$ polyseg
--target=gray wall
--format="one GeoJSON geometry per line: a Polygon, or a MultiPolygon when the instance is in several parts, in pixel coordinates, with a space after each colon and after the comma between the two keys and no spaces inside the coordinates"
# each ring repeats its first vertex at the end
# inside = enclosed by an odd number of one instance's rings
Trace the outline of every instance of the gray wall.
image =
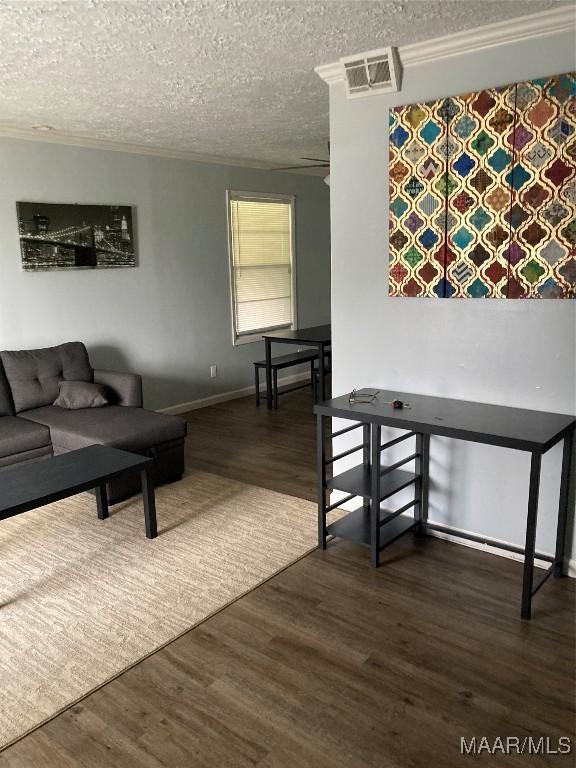
{"type": "Polygon", "coordinates": [[[264,357],[262,342],[232,347],[226,200],[226,189],[287,193],[296,195],[296,236],[299,325],[304,326],[329,322],[330,310],[329,190],[321,179],[233,167],[0,138],[0,349],[15,349],[51,345],[71,339],[85,340],[95,366],[137,370],[144,375],[146,405],[153,408],[166,407],[249,386],[253,379],[251,361],[264,357]],[[59,272],[30,274],[21,271],[15,202],[19,200],[113,204],[120,203],[135,205],[139,265],[137,269],[59,272]],[[219,378],[209,378],[209,365],[218,364],[219,378]]]}
{"type": "MultiPolygon", "coordinates": [[[[514,44],[406,69],[401,93],[347,101],[341,82],[330,86],[331,153],[333,357],[335,394],[345,393],[353,387],[369,386],[566,413],[576,413],[576,302],[567,300],[468,300],[401,299],[388,297],[388,107],[569,71],[575,67],[574,35],[565,34],[545,39],[514,44]]],[[[523,543],[530,456],[509,450],[434,438],[431,471],[434,479],[430,515],[433,520],[514,543],[523,543]]],[[[561,454],[558,446],[544,457],[538,541],[543,551],[553,551],[561,454]]],[[[354,444],[354,438],[341,437],[338,450],[354,444]]]]}

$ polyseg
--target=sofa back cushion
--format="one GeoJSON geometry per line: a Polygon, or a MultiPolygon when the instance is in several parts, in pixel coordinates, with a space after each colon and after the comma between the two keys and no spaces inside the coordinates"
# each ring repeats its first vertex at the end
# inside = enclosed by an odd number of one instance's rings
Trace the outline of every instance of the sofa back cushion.
{"type": "Polygon", "coordinates": [[[80,342],[70,342],[55,347],[32,350],[0,352],[0,358],[9,384],[16,413],[52,404],[59,395],[59,381],[66,380],[92,382],[93,373],[85,346],[80,342]]]}
{"type": "Polygon", "coordinates": [[[1,361],[0,364],[0,416],[10,416],[14,415],[14,407],[10,390],[1,361]]]}

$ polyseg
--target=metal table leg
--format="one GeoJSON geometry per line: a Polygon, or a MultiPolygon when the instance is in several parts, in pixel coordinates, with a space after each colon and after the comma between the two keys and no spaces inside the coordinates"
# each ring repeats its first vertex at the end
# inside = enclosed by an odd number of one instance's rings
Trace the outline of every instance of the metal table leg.
{"type": "MultiPolygon", "coordinates": [[[[362,425],[363,439],[363,464],[368,472],[371,459],[370,438],[371,433],[370,424],[366,423],[362,425]]],[[[365,516],[369,518],[371,506],[371,497],[369,495],[363,497],[363,509],[365,516]]]]}
{"type": "Polygon", "coordinates": [[[273,391],[272,380],[271,357],[271,340],[268,338],[265,339],[266,374],[266,395],[267,409],[272,411],[273,405],[273,391]]]}
{"type": "Polygon", "coordinates": [[[564,576],[566,535],[568,512],[571,493],[571,475],[572,455],[574,440],[574,431],[572,431],[564,437],[564,440],[559,505],[557,535],[554,566],[553,571],[555,577],[564,576]]]}
{"type": "Polygon", "coordinates": [[[541,453],[533,452],[531,458],[530,478],[528,508],[524,562],[522,598],[521,617],[525,619],[531,619],[531,606],[533,590],[533,580],[534,560],[539,490],[541,467],[541,453]]]}
{"type": "Polygon", "coordinates": [[[316,378],[315,361],[311,359],[310,364],[310,381],[311,385],[313,402],[315,403],[317,402],[316,383],[316,378]]]}
{"type": "Polygon", "coordinates": [[[325,392],[325,368],[324,351],[324,347],[323,343],[318,345],[319,357],[318,365],[319,381],[319,399],[322,403],[326,399],[325,392]]]}
{"type": "Polygon", "coordinates": [[[371,563],[373,567],[378,567],[380,563],[380,459],[381,428],[378,424],[371,424],[371,465],[370,469],[371,485],[370,530],[370,539],[371,563]]]}
{"type": "Polygon", "coordinates": [[[141,471],[141,479],[144,510],[146,537],[150,539],[157,537],[157,526],[155,500],[155,490],[151,467],[141,471]]]}
{"type": "Polygon", "coordinates": [[[326,466],[325,461],[326,453],[326,449],[324,437],[324,416],[319,414],[317,417],[317,459],[318,505],[318,547],[323,550],[326,549],[326,466]]]}
{"type": "Polygon", "coordinates": [[[416,461],[416,472],[419,477],[416,484],[416,496],[418,503],[415,509],[415,517],[420,523],[416,532],[424,533],[428,517],[429,477],[429,456],[430,434],[418,433],[416,437],[416,452],[420,455],[416,461]]]}
{"type": "Polygon", "coordinates": [[[256,406],[259,407],[260,405],[260,385],[259,368],[256,364],[254,367],[255,371],[255,388],[256,402],[256,406]]]}

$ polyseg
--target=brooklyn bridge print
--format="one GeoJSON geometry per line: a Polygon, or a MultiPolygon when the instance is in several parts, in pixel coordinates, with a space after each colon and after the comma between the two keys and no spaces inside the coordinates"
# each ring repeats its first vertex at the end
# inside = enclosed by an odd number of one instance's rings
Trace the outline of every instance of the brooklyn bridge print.
{"type": "Polygon", "coordinates": [[[132,212],[131,206],[118,206],[17,202],[17,209],[23,270],[30,271],[132,267],[136,266],[132,212]]]}

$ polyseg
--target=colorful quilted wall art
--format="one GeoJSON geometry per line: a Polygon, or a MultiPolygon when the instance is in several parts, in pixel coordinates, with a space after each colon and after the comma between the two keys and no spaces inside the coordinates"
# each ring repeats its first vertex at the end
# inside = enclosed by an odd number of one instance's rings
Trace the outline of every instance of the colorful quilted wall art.
{"type": "Polygon", "coordinates": [[[390,296],[454,298],[576,298],[576,72],[428,102],[390,109],[390,249],[389,292],[390,296]]]}

